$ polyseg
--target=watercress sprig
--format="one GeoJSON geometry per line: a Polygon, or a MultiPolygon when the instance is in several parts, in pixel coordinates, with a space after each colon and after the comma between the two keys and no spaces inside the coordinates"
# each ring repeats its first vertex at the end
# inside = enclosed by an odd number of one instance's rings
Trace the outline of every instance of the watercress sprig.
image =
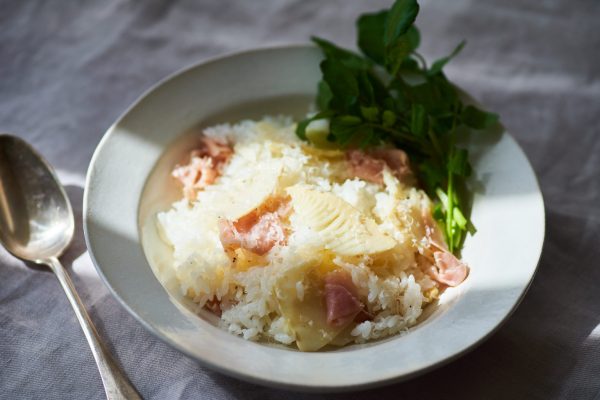
{"type": "Polygon", "coordinates": [[[472,234],[476,231],[466,212],[470,196],[465,183],[471,172],[468,151],[457,145],[457,132],[461,130],[470,132],[486,129],[498,123],[497,115],[463,103],[456,88],[449,82],[443,71],[444,66],[461,51],[466,42],[461,42],[448,56],[437,60],[429,66],[423,56],[418,53],[420,34],[414,23],[419,11],[417,0],[397,0],[389,10],[361,15],[357,21],[359,54],[317,37],[311,38],[325,54],[320,66],[322,78],[318,85],[316,104],[321,112],[300,122],[297,127],[297,136],[307,141],[306,128],[313,120],[329,119],[329,130],[326,140],[330,145],[342,148],[353,147],[366,148],[383,144],[391,144],[406,151],[414,165],[420,183],[435,203],[433,215],[442,228],[450,251],[459,252],[467,232],[472,234]]]}

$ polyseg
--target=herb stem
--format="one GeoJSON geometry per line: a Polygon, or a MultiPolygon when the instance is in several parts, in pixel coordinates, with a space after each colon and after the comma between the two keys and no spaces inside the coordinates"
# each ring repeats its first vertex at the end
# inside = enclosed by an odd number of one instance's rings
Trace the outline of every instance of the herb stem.
{"type": "Polygon", "coordinates": [[[436,136],[431,129],[428,129],[428,135],[431,141],[436,153],[436,158],[443,156],[443,152],[436,136]]]}
{"type": "Polygon", "coordinates": [[[453,218],[453,207],[454,209],[453,194],[453,172],[449,170],[448,175],[447,200],[446,219],[446,227],[448,243],[449,250],[452,252],[454,251],[453,218]]]}
{"type": "MultiPolygon", "coordinates": [[[[450,251],[453,252],[455,247],[459,243],[455,243],[454,226],[454,203],[455,199],[454,188],[454,173],[452,168],[448,168],[448,179],[447,190],[446,192],[448,196],[446,214],[446,226],[448,245],[450,251]]],[[[449,161],[454,157],[455,147],[455,135],[457,118],[454,115],[452,125],[449,137],[450,147],[449,145],[450,150],[448,156],[449,161]]]]}
{"type": "Polygon", "coordinates": [[[368,123],[363,125],[366,126],[382,130],[383,131],[387,132],[399,138],[403,139],[412,143],[417,144],[419,143],[417,139],[407,134],[394,129],[385,127],[381,125],[372,123],[368,123]]]}
{"type": "Polygon", "coordinates": [[[424,57],[419,53],[415,51],[415,52],[412,53],[420,62],[422,66],[422,68],[426,73],[427,69],[427,63],[424,57]]]}

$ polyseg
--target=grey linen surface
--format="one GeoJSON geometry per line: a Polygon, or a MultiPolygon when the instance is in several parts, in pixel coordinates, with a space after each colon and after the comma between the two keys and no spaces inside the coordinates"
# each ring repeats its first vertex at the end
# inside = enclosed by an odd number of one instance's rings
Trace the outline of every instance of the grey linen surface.
{"type": "MultiPolygon", "coordinates": [[[[392,1],[162,1],[1,1],[0,6],[0,131],[16,133],[31,142],[56,167],[78,215],[75,242],[63,258],[99,330],[141,394],[148,399],[251,399],[370,398],[553,399],[600,399],[600,21],[600,2],[591,0],[505,1],[424,1],[418,22],[423,34],[422,52],[430,59],[448,54],[463,37],[469,40],[466,49],[447,69],[447,74],[489,108],[500,113],[505,124],[525,150],[538,174],[546,204],[546,242],[536,278],[520,307],[497,333],[475,350],[451,364],[407,382],[364,392],[319,396],[275,390],[245,383],[206,369],[152,336],[112,298],[97,276],[85,248],[81,224],[81,207],[85,173],[94,149],[106,129],[130,103],[157,80],[192,63],[230,51],[275,44],[306,41],[311,34],[319,34],[347,46],[354,46],[354,20],[360,12],[386,7],[392,1]]],[[[50,273],[32,270],[0,249],[0,399],[104,399],[104,394],[94,361],[72,311],[55,278],[50,273]]]]}

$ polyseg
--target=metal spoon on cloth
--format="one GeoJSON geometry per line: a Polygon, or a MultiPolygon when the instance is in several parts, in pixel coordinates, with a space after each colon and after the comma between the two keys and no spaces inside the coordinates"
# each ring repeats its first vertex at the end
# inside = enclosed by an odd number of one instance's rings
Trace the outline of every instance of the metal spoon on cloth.
{"type": "Polygon", "coordinates": [[[55,273],[71,304],[95,358],[108,399],[141,399],[138,394],[111,356],[102,342],[70,278],[58,259],[71,241],[74,233],[74,218],[71,206],[64,190],[51,167],[35,150],[22,140],[14,136],[0,134],[0,243],[13,255],[25,261],[47,265],[55,273]]]}

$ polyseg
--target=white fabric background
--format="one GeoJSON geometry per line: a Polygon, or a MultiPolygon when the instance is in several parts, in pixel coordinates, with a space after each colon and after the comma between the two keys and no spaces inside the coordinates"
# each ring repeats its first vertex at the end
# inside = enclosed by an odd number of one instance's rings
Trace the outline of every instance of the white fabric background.
{"type": "MultiPolygon", "coordinates": [[[[429,59],[445,55],[464,37],[469,41],[464,51],[447,69],[448,75],[491,109],[500,113],[503,121],[527,152],[539,177],[547,208],[547,231],[545,247],[537,275],[522,305],[500,330],[476,350],[449,365],[408,382],[366,392],[321,396],[279,391],[244,383],[205,369],[150,335],[110,296],[96,274],[84,246],[80,215],[85,172],[93,151],[105,130],[133,100],[157,80],[191,63],[225,52],[270,44],[305,41],[314,33],[347,46],[354,46],[354,20],[361,11],[381,9],[392,1],[295,0],[231,1],[38,1],[0,0],[0,131],[16,133],[31,142],[56,168],[69,193],[78,216],[76,237],[63,261],[69,269],[97,327],[142,395],[148,399],[234,398],[249,399],[371,398],[382,399],[427,398],[496,399],[600,399],[600,25],[600,2],[592,0],[500,1],[424,1],[418,22],[423,34],[422,51],[429,59]]],[[[0,399],[103,399],[104,395],[93,359],[73,314],[55,278],[50,273],[31,270],[0,250],[0,399]]]]}

